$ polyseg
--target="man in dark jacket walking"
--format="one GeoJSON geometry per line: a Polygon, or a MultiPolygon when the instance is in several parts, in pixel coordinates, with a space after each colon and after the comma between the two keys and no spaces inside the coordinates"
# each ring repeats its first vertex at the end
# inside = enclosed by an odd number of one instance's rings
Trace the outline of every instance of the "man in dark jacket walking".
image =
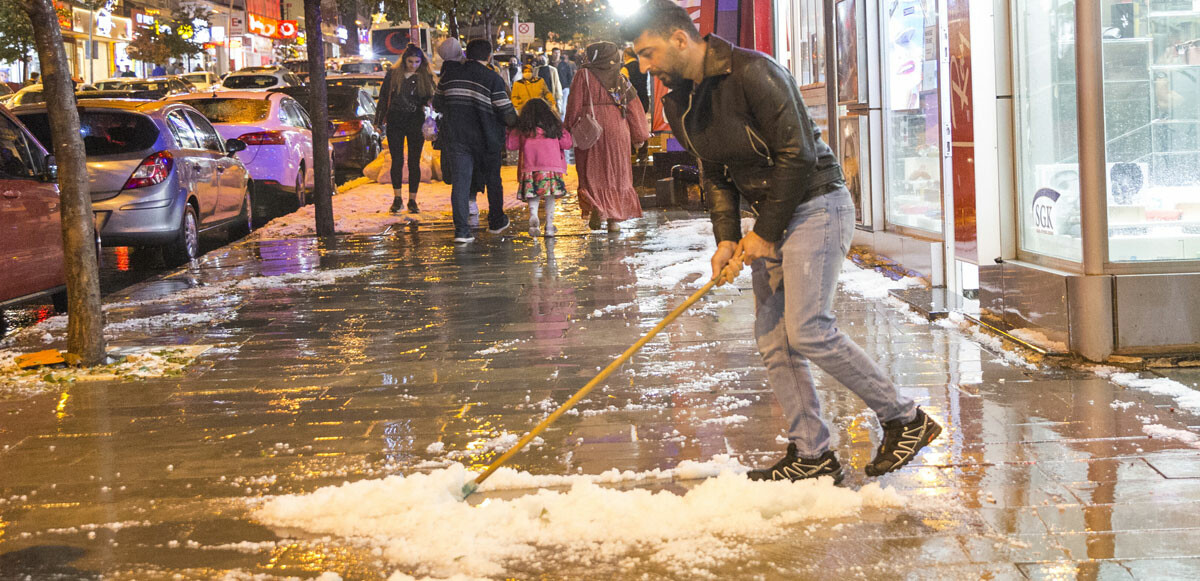
{"type": "Polygon", "coordinates": [[[672,89],[664,100],[664,111],[674,134],[699,161],[718,247],[712,258],[713,277],[728,283],[738,274],[742,265],[751,265],[756,309],[755,335],[772,387],[786,417],[789,445],[785,456],[770,468],[751,471],[751,479],[796,480],[828,475],[840,482],[843,470],[830,445],[830,430],[820,414],[820,404],[809,366],[810,360],[864,400],[877,415],[885,431],[875,457],[864,468],[873,477],[901,468],[941,433],[941,427],[897,389],[881,367],[837,327],[832,307],[839,271],[851,244],[855,210],[832,152],[820,139],[790,73],[765,55],[735,47],[715,35],[701,38],[686,11],[670,0],[651,0],[623,23],[623,35],[633,43],[644,69],[672,89]],[[739,202],[743,196],[759,214],[752,230],[742,235],[739,202]]]}
{"type": "Polygon", "coordinates": [[[433,107],[443,115],[439,130],[443,156],[449,156],[452,189],[451,196],[456,243],[468,243],[474,241],[469,218],[469,202],[472,196],[472,175],[478,168],[486,186],[489,204],[489,232],[499,234],[511,224],[503,209],[503,192],[500,171],[506,127],[515,125],[517,118],[502,78],[486,66],[492,51],[491,42],[478,39],[468,43],[465,63],[444,71],[433,100],[433,107]]]}

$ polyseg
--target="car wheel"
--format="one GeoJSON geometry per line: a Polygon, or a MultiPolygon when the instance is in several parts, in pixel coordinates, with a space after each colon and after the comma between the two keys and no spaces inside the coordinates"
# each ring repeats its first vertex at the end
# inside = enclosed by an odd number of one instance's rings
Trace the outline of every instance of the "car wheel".
{"type": "Polygon", "coordinates": [[[302,164],[297,173],[295,186],[297,199],[297,204],[296,209],[299,209],[308,203],[308,196],[305,187],[305,168],[302,164]]]}
{"type": "Polygon", "coordinates": [[[53,307],[56,313],[64,313],[68,311],[68,297],[66,289],[55,293],[50,296],[53,307]]]}
{"type": "Polygon", "coordinates": [[[169,267],[175,267],[186,263],[195,258],[199,253],[199,244],[198,221],[196,211],[191,205],[187,204],[175,239],[163,248],[163,258],[169,267]]]}
{"type": "Polygon", "coordinates": [[[241,212],[228,233],[230,242],[235,241],[249,235],[254,227],[254,220],[253,203],[249,189],[243,201],[241,212]]]}

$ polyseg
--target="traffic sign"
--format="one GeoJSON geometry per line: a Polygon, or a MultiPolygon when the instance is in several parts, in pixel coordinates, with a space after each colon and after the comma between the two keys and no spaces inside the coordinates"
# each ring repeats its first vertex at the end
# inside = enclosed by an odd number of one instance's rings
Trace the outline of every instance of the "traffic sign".
{"type": "Polygon", "coordinates": [[[535,27],[534,23],[528,22],[520,22],[517,26],[516,34],[518,43],[529,43],[534,41],[535,37],[535,27]]]}

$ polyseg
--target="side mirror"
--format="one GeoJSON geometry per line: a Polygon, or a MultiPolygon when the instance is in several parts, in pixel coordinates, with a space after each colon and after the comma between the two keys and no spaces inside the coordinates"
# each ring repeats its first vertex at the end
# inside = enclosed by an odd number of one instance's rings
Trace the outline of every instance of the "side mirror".
{"type": "Polygon", "coordinates": [[[58,174],[58,170],[56,158],[53,154],[48,154],[44,161],[45,170],[43,176],[44,181],[50,182],[57,181],[58,174]]]}
{"type": "Polygon", "coordinates": [[[244,141],[234,138],[226,139],[225,146],[230,156],[236,153],[247,149],[247,145],[244,141]]]}

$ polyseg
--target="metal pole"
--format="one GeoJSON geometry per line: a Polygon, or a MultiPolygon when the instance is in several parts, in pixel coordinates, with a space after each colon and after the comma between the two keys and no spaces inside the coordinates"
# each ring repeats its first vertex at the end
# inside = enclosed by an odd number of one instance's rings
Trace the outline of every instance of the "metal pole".
{"type": "Polygon", "coordinates": [[[415,45],[420,46],[421,44],[419,25],[417,0],[408,0],[409,7],[410,29],[410,42],[415,45]]]}
{"type": "Polygon", "coordinates": [[[233,0],[229,0],[228,7],[229,12],[227,18],[226,43],[226,48],[225,61],[218,70],[224,69],[230,73],[232,68],[231,61],[233,60],[232,47],[232,36],[233,34],[232,27],[234,16],[233,0]]]}
{"type": "Polygon", "coordinates": [[[89,30],[87,51],[88,75],[88,82],[89,84],[93,83],[93,71],[94,67],[93,62],[94,44],[93,35],[95,27],[95,18],[96,14],[95,10],[91,10],[89,18],[89,30]]]}
{"type": "Polygon", "coordinates": [[[1076,56],[1078,145],[1080,166],[1080,200],[1083,268],[1085,275],[1102,275],[1108,258],[1108,242],[1104,97],[1100,5],[1099,0],[1078,0],[1075,5],[1076,27],[1076,56]]]}
{"type": "Polygon", "coordinates": [[[519,11],[515,10],[512,28],[514,41],[513,42],[515,59],[518,73],[522,73],[523,69],[523,64],[521,56],[521,45],[518,31],[520,22],[519,19],[519,11]]]}

